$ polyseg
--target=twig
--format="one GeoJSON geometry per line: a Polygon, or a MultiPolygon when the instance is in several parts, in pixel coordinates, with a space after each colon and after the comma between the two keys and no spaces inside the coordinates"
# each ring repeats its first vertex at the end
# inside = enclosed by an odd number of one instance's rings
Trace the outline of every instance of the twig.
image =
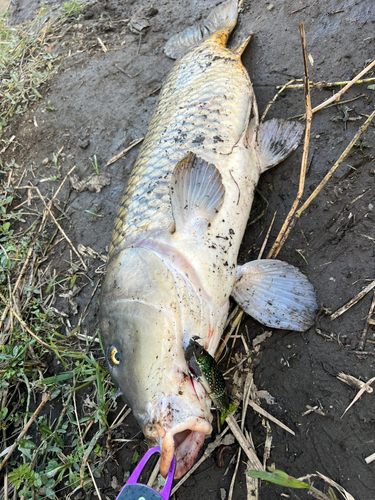
{"type": "Polygon", "coordinates": [[[125,404],[116,417],[110,427],[110,430],[112,430],[113,426],[114,426],[121,416],[122,413],[128,408],[126,404],[125,404]]]}
{"type": "MultiPolygon", "coordinates": [[[[45,210],[43,214],[42,220],[36,235],[32,242],[30,246],[23,266],[13,289],[14,294],[17,290],[21,280],[26,269],[33,251],[35,245],[43,228],[46,221],[49,212],[45,210]]],[[[49,206],[51,206],[54,200],[62,188],[68,177],[74,170],[77,166],[73,166],[72,168],[65,177],[57,190],[54,194],[50,202],[49,206]]],[[[0,329],[7,314],[10,308],[6,307],[2,315],[0,322],[0,329]]],[[[18,187],[15,189],[30,189],[30,186],[26,186],[24,187],[18,187]]]]}
{"type": "Polygon", "coordinates": [[[133,141],[128,147],[121,152],[110,159],[105,166],[106,167],[112,164],[122,157],[130,150],[142,141],[143,141],[144,137],[143,137],[133,141]]]}
{"type": "Polygon", "coordinates": [[[375,280],[374,280],[366,287],[348,302],[331,315],[329,319],[334,320],[336,319],[348,310],[360,300],[369,292],[374,288],[375,288],[375,280]]]}
{"type": "Polygon", "coordinates": [[[272,229],[277,212],[278,211],[275,211],[271,222],[265,238],[261,248],[258,256],[257,259],[258,260],[262,258],[263,252],[268,241],[270,233],[272,229]]]}
{"type": "Polygon", "coordinates": [[[361,356],[367,356],[365,355],[375,356],[375,352],[369,351],[358,351],[352,350],[354,351],[349,351],[348,350],[349,354],[353,354],[361,356]]]}
{"type": "Polygon", "coordinates": [[[27,432],[33,422],[45,405],[51,396],[52,393],[48,393],[43,397],[42,401],[28,421],[23,429],[11,447],[9,451],[3,460],[0,465],[0,470],[1,470],[19,444],[20,441],[27,432]]]}
{"type": "Polygon", "coordinates": [[[346,85],[338,92],[336,94],[313,109],[312,112],[315,113],[321,109],[322,109],[332,102],[337,101],[340,99],[341,95],[345,92],[354,84],[365,74],[373,67],[375,66],[375,60],[373,60],[370,64],[346,85]]]}
{"type": "Polygon", "coordinates": [[[9,140],[5,146],[0,150],[0,154],[4,153],[13,141],[15,139],[15,135],[13,135],[9,140]]]}
{"type": "Polygon", "coordinates": [[[53,351],[53,348],[47,344],[42,340],[33,332],[30,329],[20,316],[10,304],[2,294],[0,291],[0,298],[3,302],[8,308],[18,321],[35,340],[40,344],[47,348],[48,350],[53,351]]]}
{"type": "Polygon", "coordinates": [[[304,203],[297,211],[286,232],[280,245],[283,245],[288,237],[291,231],[302,214],[308,207],[311,203],[324,187],[329,180],[330,180],[334,173],[345,158],[349,153],[352,148],[367,128],[375,116],[375,110],[368,118],[364,124],[360,127],[358,131],[337,161],[309,197],[304,203]]]}
{"type": "Polygon", "coordinates": [[[343,496],[346,500],[355,500],[353,496],[349,493],[341,486],[337,483],[331,479],[324,475],[319,472],[317,472],[317,475],[323,479],[326,482],[337,489],[343,496]]]}
{"type": "Polygon", "coordinates": [[[124,70],[116,63],[115,64],[115,65],[121,72],[127,76],[128,76],[124,70]]]}
{"type": "Polygon", "coordinates": [[[233,320],[231,327],[227,334],[226,334],[224,339],[222,343],[218,349],[215,355],[215,361],[219,361],[221,354],[225,348],[230,337],[237,326],[240,322],[244,313],[244,311],[243,310],[239,310],[237,314],[233,320]]]}
{"type": "Polygon", "coordinates": [[[87,311],[94,296],[101,282],[101,279],[99,278],[96,284],[88,302],[86,305],[84,310],[79,321],[79,325],[80,324],[84,321],[87,311]]]}
{"type": "MultiPolygon", "coordinates": [[[[77,391],[73,390],[73,396],[74,410],[78,429],[81,445],[83,448],[83,441],[81,429],[78,414],[76,402],[76,392],[77,391]]],[[[80,485],[81,489],[83,487],[84,477],[84,468],[82,469],[81,467],[80,474],[80,485]]],[[[73,388],[75,385],[75,377],[74,379],[73,388]]]]}
{"type": "Polygon", "coordinates": [[[244,430],[244,426],[247,412],[248,408],[248,404],[250,397],[251,391],[253,384],[253,374],[250,370],[246,378],[243,390],[243,403],[241,421],[241,429],[242,433],[244,430]]]}
{"type": "Polygon", "coordinates": [[[139,100],[141,100],[145,99],[158,92],[158,91],[163,87],[159,86],[153,90],[149,93],[139,98],[139,100]]]}
{"type": "MultiPolygon", "coordinates": [[[[247,431],[244,427],[246,417],[248,408],[248,402],[249,402],[253,384],[253,373],[250,371],[247,376],[245,382],[243,392],[243,401],[241,423],[241,431],[245,433],[247,441],[250,445],[251,448],[254,448],[253,443],[251,437],[247,431]]],[[[248,494],[248,500],[254,500],[254,496],[252,493],[250,496],[250,492],[258,492],[258,484],[259,482],[257,478],[250,478],[246,473],[246,482],[248,494]]],[[[239,453],[235,472],[232,479],[231,486],[234,485],[234,482],[236,475],[242,447],[241,446],[239,453]]],[[[251,470],[252,461],[248,460],[247,464],[247,468],[251,470]]],[[[258,497],[255,493],[255,499],[258,497]]]]}
{"type": "Polygon", "coordinates": [[[270,424],[268,420],[265,420],[265,422],[262,426],[266,428],[266,437],[264,445],[263,460],[263,466],[264,470],[266,470],[266,466],[268,458],[269,458],[271,453],[272,439],[272,433],[270,424]]]}
{"type": "MultiPolygon", "coordinates": [[[[350,375],[348,375],[342,372],[341,372],[337,375],[337,379],[343,382],[356,390],[360,390],[364,385],[365,387],[365,382],[362,381],[350,375]]],[[[369,394],[373,392],[373,388],[368,386],[366,390],[369,394]]]]}
{"type": "Polygon", "coordinates": [[[318,186],[298,211],[296,215],[299,217],[305,209],[309,206],[311,202],[317,195],[325,185],[331,178],[338,167],[349,153],[352,148],[364,132],[368,127],[375,116],[375,110],[374,110],[363,125],[359,129],[354,137],[337,161],[323,179],[318,186]]]}
{"type": "Polygon", "coordinates": [[[224,376],[228,375],[230,372],[240,367],[244,362],[248,360],[250,356],[248,355],[244,357],[243,358],[237,365],[235,365],[229,369],[224,372],[223,375],[224,376]]]}
{"type": "Polygon", "coordinates": [[[73,251],[79,259],[85,271],[86,270],[87,272],[87,267],[81,256],[74,246],[73,244],[60,225],[58,221],[57,221],[50,208],[46,203],[43,197],[38,188],[34,186],[33,189],[35,189],[48,212],[51,217],[53,221],[60,231],[65,238],[72,249],[73,251]]]}
{"type": "Polygon", "coordinates": [[[357,394],[351,403],[345,410],[342,416],[341,415],[341,419],[345,414],[357,400],[361,397],[363,393],[367,391],[368,387],[375,381],[375,377],[373,377],[364,384],[364,385],[357,394]]]}
{"type": "Polygon", "coordinates": [[[374,291],[372,301],[368,315],[366,319],[366,323],[359,342],[358,349],[359,350],[364,350],[365,343],[366,341],[366,337],[370,321],[372,316],[374,312],[375,304],[375,293],[374,291]]]}
{"type": "Polygon", "coordinates": [[[242,450],[241,446],[238,451],[238,452],[235,469],[231,480],[228,496],[228,500],[232,500],[234,485],[235,481],[239,466],[242,450]]]}
{"type": "Polygon", "coordinates": [[[305,131],[304,146],[301,164],[300,176],[298,192],[295,200],[281,229],[275,241],[275,242],[267,256],[268,259],[277,257],[289,234],[288,228],[297,209],[303,194],[307,167],[312,117],[311,101],[310,97],[308,64],[306,46],[305,28],[303,23],[299,24],[302,47],[305,71],[304,86],[305,84],[304,96],[306,115],[306,124],[305,131]]]}
{"type": "Polygon", "coordinates": [[[161,457],[160,456],[153,470],[147,483],[147,486],[152,487],[158,475],[160,468],[161,457]]]}
{"type": "Polygon", "coordinates": [[[6,473],[4,477],[4,500],[8,500],[9,496],[8,498],[8,474],[6,473]]]}
{"type": "Polygon", "coordinates": [[[235,334],[233,337],[231,348],[228,358],[227,362],[226,369],[228,369],[230,362],[233,351],[236,341],[236,340],[238,336],[238,331],[240,326],[240,322],[238,322],[235,334]]]}
{"type": "Polygon", "coordinates": [[[293,79],[287,83],[282,87],[278,87],[276,88],[280,88],[279,92],[274,96],[272,100],[268,103],[266,108],[262,115],[260,120],[260,124],[263,123],[264,120],[268,112],[272,105],[281,94],[286,88],[291,86],[296,80],[293,79]]]}
{"type": "MultiPolygon", "coordinates": [[[[344,86],[351,82],[349,81],[333,82],[331,83],[323,81],[315,83],[311,81],[310,80],[309,85],[309,86],[313,88],[330,88],[336,86],[344,86]]],[[[298,83],[296,84],[290,84],[292,85],[287,84],[283,87],[284,86],[276,86],[276,89],[282,89],[287,85],[289,87],[287,88],[296,89],[304,88],[304,84],[303,83],[299,84],[298,83]]],[[[357,84],[370,83],[375,82],[375,78],[367,78],[369,79],[362,80],[358,80],[354,83],[357,84]]],[[[303,80],[301,79],[296,79],[295,82],[299,82],[303,80]]]]}
{"type": "MultiPolygon", "coordinates": [[[[258,485],[259,481],[257,478],[252,478],[248,473],[251,469],[251,464],[248,460],[247,465],[247,467],[245,477],[246,475],[247,496],[247,500],[258,500],[259,496],[258,491],[259,483],[258,485]]],[[[253,442],[252,437],[246,429],[245,430],[246,437],[253,447],[254,447],[254,443],[253,442]]]]}
{"type": "Polygon", "coordinates": [[[103,42],[100,38],[101,37],[97,37],[97,41],[98,41],[104,53],[106,53],[108,50],[106,46],[105,46],[103,42]]]}
{"type": "Polygon", "coordinates": [[[94,422],[94,420],[91,420],[86,426],[86,428],[83,434],[82,439],[83,440],[84,440],[88,432],[92,426],[94,422]]]}
{"type": "Polygon", "coordinates": [[[253,220],[248,223],[249,227],[250,226],[254,224],[263,217],[263,216],[266,212],[269,204],[267,200],[258,188],[256,188],[256,191],[261,197],[266,204],[266,206],[258,216],[253,220]]]}
{"type": "MultiPolygon", "coordinates": [[[[99,500],[102,500],[102,498],[100,494],[100,492],[96,483],[96,482],[95,478],[93,474],[90,466],[88,462],[87,465],[87,466],[89,470],[90,475],[96,491],[97,497],[98,495],[99,500]]],[[[83,483],[82,486],[83,488],[83,483]]]]}
{"type": "MultiPolygon", "coordinates": [[[[297,478],[299,481],[303,481],[309,480],[309,488],[308,493],[318,500],[332,500],[332,495],[329,496],[315,488],[310,482],[310,478],[315,477],[320,477],[327,482],[338,489],[343,496],[347,500],[356,500],[339,485],[325,476],[324,476],[318,472],[317,474],[308,474],[305,476],[297,478]],[[347,494],[345,496],[344,492],[347,494]]],[[[333,498],[337,498],[336,496],[333,498]]]]}
{"type": "Polygon", "coordinates": [[[112,430],[113,430],[118,427],[122,425],[122,423],[127,417],[131,412],[132,411],[131,408],[128,408],[124,415],[121,418],[117,424],[112,424],[111,429],[112,430]]]}
{"type": "Polygon", "coordinates": [[[234,414],[229,414],[226,418],[227,423],[241,447],[247,456],[250,462],[252,470],[263,471],[263,467],[256,454],[254,449],[252,448],[242,432],[239,427],[233,415],[234,414]]]}
{"type": "Polygon", "coordinates": [[[240,308],[237,304],[236,306],[230,314],[227,319],[225,323],[223,331],[226,330],[226,329],[231,322],[232,322],[233,318],[235,318],[240,310],[240,308]]]}
{"type": "Polygon", "coordinates": [[[252,407],[255,411],[269,420],[273,422],[294,436],[295,436],[295,432],[293,431],[275,417],[270,414],[256,403],[252,400],[249,400],[248,405],[252,407]]]}

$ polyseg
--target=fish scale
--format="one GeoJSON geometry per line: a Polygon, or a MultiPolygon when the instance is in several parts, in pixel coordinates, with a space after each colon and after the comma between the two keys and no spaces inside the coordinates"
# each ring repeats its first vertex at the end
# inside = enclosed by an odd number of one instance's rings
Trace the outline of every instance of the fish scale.
{"type": "Polygon", "coordinates": [[[110,255],[124,245],[127,238],[134,237],[147,230],[166,229],[174,226],[169,193],[170,179],[177,162],[186,156],[186,151],[192,151],[211,162],[213,154],[229,155],[240,138],[247,124],[245,110],[249,108],[250,81],[239,60],[239,56],[224,47],[226,35],[218,34],[207,40],[177,63],[168,78],[157,104],[143,145],[123,196],[115,222],[110,251],[110,255]]]}

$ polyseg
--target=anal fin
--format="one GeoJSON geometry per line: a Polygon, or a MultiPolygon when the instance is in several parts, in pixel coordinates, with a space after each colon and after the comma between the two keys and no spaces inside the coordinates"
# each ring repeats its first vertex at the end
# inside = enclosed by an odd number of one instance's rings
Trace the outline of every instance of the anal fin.
{"type": "Polygon", "coordinates": [[[242,55],[250,41],[252,37],[251,33],[249,36],[238,41],[238,43],[229,47],[228,47],[231,52],[239,57],[242,55]]]}
{"type": "Polygon", "coordinates": [[[291,122],[277,119],[273,119],[261,124],[258,131],[257,140],[259,148],[259,156],[261,173],[278,164],[289,156],[298,146],[304,129],[301,123],[297,122],[291,122]]]}
{"type": "Polygon", "coordinates": [[[208,225],[214,218],[223,204],[225,189],[223,185],[221,175],[217,168],[194,154],[191,153],[176,165],[171,184],[170,191],[172,210],[175,222],[175,229],[177,233],[186,232],[200,232],[206,229],[208,225]]]}
{"type": "Polygon", "coordinates": [[[237,280],[232,291],[232,296],[245,312],[263,324],[269,327],[299,331],[304,331],[314,324],[317,305],[316,295],[313,286],[308,280],[297,268],[282,261],[265,259],[253,261],[239,267],[237,271],[237,280]]]}

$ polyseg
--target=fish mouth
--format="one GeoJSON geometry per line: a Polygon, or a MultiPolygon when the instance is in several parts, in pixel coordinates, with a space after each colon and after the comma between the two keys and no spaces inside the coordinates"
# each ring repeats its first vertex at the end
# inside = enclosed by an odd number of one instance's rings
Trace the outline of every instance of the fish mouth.
{"type": "Polygon", "coordinates": [[[212,430],[211,424],[205,420],[197,417],[190,417],[184,422],[177,424],[173,428],[166,431],[159,432],[160,438],[164,434],[161,449],[161,453],[160,472],[162,476],[166,477],[168,473],[173,457],[175,457],[176,463],[174,479],[178,479],[184,475],[193,465],[204,442],[205,436],[211,434],[212,430]]]}

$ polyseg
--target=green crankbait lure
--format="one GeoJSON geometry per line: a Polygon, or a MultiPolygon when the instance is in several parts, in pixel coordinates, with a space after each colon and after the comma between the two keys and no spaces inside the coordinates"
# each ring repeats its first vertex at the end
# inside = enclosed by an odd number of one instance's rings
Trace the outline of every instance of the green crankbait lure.
{"type": "Polygon", "coordinates": [[[203,386],[215,405],[222,411],[224,412],[228,411],[229,407],[228,399],[225,381],[221,372],[220,372],[214,359],[195,339],[199,337],[193,337],[190,341],[188,346],[185,351],[185,358],[187,362],[191,376],[199,381],[203,386]]]}

